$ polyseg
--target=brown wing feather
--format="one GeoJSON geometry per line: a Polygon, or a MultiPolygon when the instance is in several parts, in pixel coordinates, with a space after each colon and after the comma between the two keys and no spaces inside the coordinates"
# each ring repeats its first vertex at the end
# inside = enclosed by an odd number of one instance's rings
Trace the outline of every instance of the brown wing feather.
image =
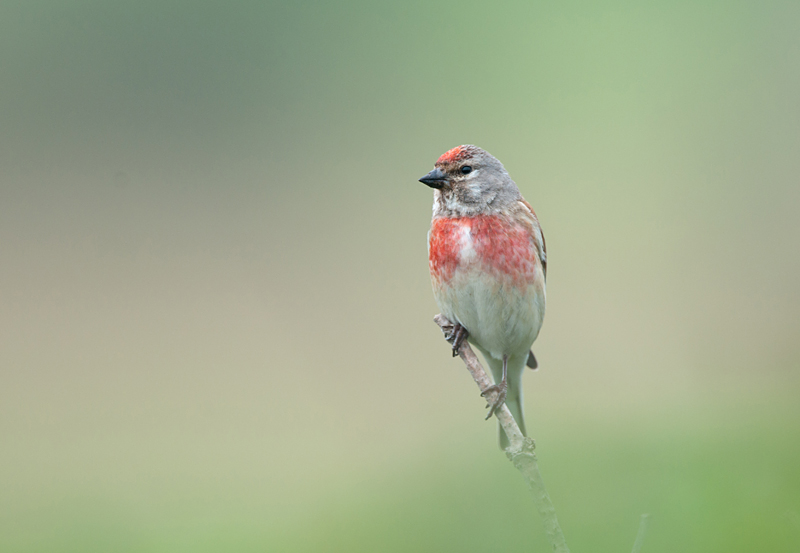
{"type": "Polygon", "coordinates": [[[535,212],[529,203],[525,199],[520,199],[519,203],[525,206],[532,216],[533,220],[534,239],[542,266],[545,279],[547,272],[547,263],[546,244],[544,235],[535,212]],[[541,240],[541,245],[539,242],[539,237],[541,240]]]}

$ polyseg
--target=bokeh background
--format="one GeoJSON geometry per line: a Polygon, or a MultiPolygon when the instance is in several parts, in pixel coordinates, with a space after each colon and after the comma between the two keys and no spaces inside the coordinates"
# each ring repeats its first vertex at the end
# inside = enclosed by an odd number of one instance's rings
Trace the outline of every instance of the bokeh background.
{"type": "Polygon", "coordinates": [[[432,192],[417,181],[444,151],[461,143],[477,143],[501,159],[541,218],[549,248],[548,315],[535,349],[542,369],[525,377],[528,426],[537,441],[541,467],[570,546],[575,553],[629,551],[642,513],[653,514],[645,552],[800,551],[800,3],[795,1],[543,2],[69,2],[8,0],[0,6],[0,550],[6,552],[128,551],[547,551],[544,533],[521,479],[496,446],[494,422],[486,422],[477,389],[436,328],[425,253],[432,192]]]}

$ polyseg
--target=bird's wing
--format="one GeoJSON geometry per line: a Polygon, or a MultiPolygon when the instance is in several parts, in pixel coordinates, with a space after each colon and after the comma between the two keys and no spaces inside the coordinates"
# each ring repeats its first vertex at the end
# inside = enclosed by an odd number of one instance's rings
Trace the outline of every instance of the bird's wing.
{"type": "MultiPolygon", "coordinates": [[[[544,275],[546,279],[547,267],[546,244],[543,232],[533,209],[526,200],[522,199],[518,202],[521,204],[521,211],[528,216],[527,218],[530,224],[530,231],[533,242],[535,244],[539,258],[541,262],[544,275]]],[[[526,363],[528,367],[534,370],[538,370],[538,363],[534,355],[532,349],[529,353],[526,363]]]]}
{"type": "Polygon", "coordinates": [[[547,270],[547,256],[545,238],[537,217],[533,209],[527,201],[522,199],[518,202],[523,206],[521,210],[524,213],[529,214],[531,227],[530,230],[534,244],[535,244],[539,258],[542,264],[543,272],[546,278],[547,270]]]}

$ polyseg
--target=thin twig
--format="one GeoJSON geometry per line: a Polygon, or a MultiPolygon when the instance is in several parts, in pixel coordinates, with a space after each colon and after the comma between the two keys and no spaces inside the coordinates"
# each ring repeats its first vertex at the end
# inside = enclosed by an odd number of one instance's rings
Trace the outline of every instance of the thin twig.
{"type": "MultiPolygon", "coordinates": [[[[467,340],[463,340],[458,353],[481,391],[486,389],[494,384],[488,376],[467,340]]],[[[510,445],[509,449],[513,451],[521,449],[523,445],[524,437],[506,405],[504,404],[494,412],[509,439],[510,445]]],[[[454,326],[444,315],[439,314],[434,317],[434,321],[439,325],[448,342],[454,326]]],[[[485,398],[490,404],[495,400],[498,392],[490,391],[485,398]]]]}
{"type": "MultiPolygon", "coordinates": [[[[535,445],[533,440],[522,435],[521,431],[504,403],[500,408],[495,411],[495,415],[509,439],[510,445],[505,451],[509,459],[520,472],[527,483],[537,509],[541,515],[548,538],[555,553],[569,553],[562,530],[559,525],[554,507],[550,498],[546,491],[535,453],[535,445]]],[[[465,339],[457,352],[482,391],[489,387],[492,383],[469,344],[465,339]]],[[[443,331],[445,338],[449,340],[452,334],[453,324],[446,318],[440,314],[433,319],[443,331]]],[[[496,397],[487,397],[491,403],[496,397]]]]}
{"type": "MultiPolygon", "coordinates": [[[[506,405],[502,404],[494,413],[511,443],[504,451],[509,459],[519,471],[527,483],[537,509],[542,517],[548,539],[555,553],[570,553],[558,521],[554,507],[545,487],[535,453],[535,442],[530,438],[523,436],[517,424],[506,405]]],[[[493,384],[468,342],[463,340],[457,352],[482,392],[493,384]]],[[[632,553],[640,553],[650,518],[650,514],[642,514],[632,553]]],[[[454,325],[443,315],[439,314],[433,318],[449,343],[452,339],[454,325]]],[[[491,391],[486,399],[491,403],[495,402],[497,392],[491,391]]]]}

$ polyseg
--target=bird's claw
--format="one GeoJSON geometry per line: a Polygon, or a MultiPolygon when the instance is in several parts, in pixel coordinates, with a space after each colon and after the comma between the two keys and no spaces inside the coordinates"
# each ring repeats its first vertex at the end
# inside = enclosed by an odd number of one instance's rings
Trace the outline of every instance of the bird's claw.
{"type": "Polygon", "coordinates": [[[452,330],[447,339],[452,345],[452,356],[454,357],[458,356],[460,347],[469,334],[465,327],[458,323],[454,323],[452,330]]]}
{"type": "Polygon", "coordinates": [[[490,409],[485,419],[487,420],[505,403],[507,394],[507,384],[505,379],[498,384],[490,386],[481,392],[481,396],[485,397],[494,391],[497,395],[494,401],[489,401],[486,407],[490,409]]]}

